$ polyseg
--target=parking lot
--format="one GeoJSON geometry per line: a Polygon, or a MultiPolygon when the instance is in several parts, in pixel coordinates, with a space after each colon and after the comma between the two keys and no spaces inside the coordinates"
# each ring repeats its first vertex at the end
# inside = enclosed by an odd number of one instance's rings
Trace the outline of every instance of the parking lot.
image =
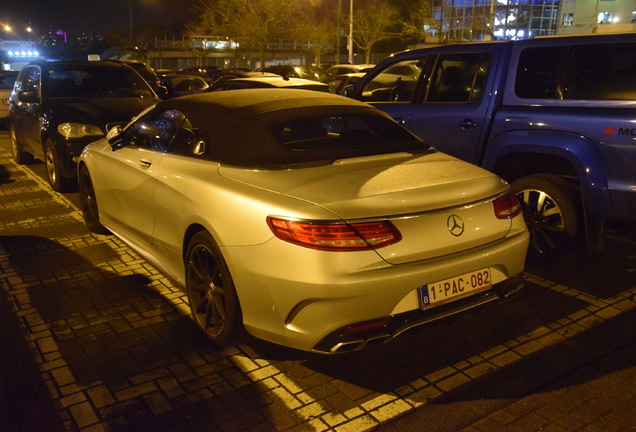
{"type": "Polygon", "coordinates": [[[220,351],[196,329],[182,291],[115,237],[89,234],[82,221],[75,194],[53,193],[43,179],[43,164],[17,166],[12,161],[7,133],[0,132],[0,423],[8,431],[339,431],[396,430],[429,431],[636,430],[636,230],[629,226],[611,229],[605,251],[591,256],[582,252],[557,265],[543,268],[527,267],[525,289],[506,303],[412,330],[392,342],[372,350],[333,357],[296,351],[255,340],[220,351]]]}

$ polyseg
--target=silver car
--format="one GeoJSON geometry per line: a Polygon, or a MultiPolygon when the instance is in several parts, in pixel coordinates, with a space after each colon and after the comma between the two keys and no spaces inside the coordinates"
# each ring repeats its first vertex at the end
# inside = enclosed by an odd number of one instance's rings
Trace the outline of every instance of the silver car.
{"type": "Polygon", "coordinates": [[[3,125],[5,124],[8,113],[9,102],[11,93],[17,77],[20,71],[0,71],[0,124],[3,125]]]}
{"type": "Polygon", "coordinates": [[[100,233],[113,232],[186,289],[195,323],[220,346],[235,343],[244,333],[293,348],[324,353],[343,353],[386,342],[411,327],[510,296],[523,286],[522,275],[529,237],[518,203],[507,183],[491,173],[430,148],[383,113],[362,102],[327,93],[282,89],[247,89],[240,92],[213,92],[162,101],[142,113],[123,129],[112,129],[107,137],[85,147],[78,164],[82,210],[88,229],[100,233]]]}

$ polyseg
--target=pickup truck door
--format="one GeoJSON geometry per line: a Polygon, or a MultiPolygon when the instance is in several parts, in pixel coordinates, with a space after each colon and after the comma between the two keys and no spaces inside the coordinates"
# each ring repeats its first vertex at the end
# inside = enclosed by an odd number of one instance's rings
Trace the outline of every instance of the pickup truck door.
{"type": "Polygon", "coordinates": [[[449,49],[429,50],[418,59],[396,60],[395,64],[386,66],[386,72],[399,66],[416,65],[420,66],[420,74],[415,83],[404,80],[391,80],[391,75],[382,71],[363,85],[361,98],[387,113],[412,132],[437,149],[472,163],[479,163],[481,154],[479,150],[481,142],[488,131],[488,121],[490,106],[491,88],[493,80],[490,72],[497,53],[491,49],[478,47],[460,47],[449,49]]]}

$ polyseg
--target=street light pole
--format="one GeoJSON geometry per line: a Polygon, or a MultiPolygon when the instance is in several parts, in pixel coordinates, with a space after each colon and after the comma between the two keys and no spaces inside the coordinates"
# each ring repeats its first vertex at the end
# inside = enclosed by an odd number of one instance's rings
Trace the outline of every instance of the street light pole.
{"type": "Polygon", "coordinates": [[[341,4],[342,0],[338,0],[337,22],[337,35],[336,42],[337,46],[336,51],[336,64],[340,64],[340,57],[341,35],[341,4]]]}
{"type": "Polygon", "coordinates": [[[348,47],[349,51],[348,52],[348,60],[350,64],[353,64],[353,0],[350,0],[349,23],[348,47]]]}
{"type": "Polygon", "coordinates": [[[132,48],[134,44],[133,25],[132,3],[132,0],[128,0],[129,12],[130,35],[130,40],[131,48],[132,48]]]}

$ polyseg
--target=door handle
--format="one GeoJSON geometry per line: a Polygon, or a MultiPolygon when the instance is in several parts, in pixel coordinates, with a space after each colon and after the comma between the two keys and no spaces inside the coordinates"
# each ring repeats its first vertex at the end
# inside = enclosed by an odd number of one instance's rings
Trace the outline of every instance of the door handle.
{"type": "Polygon", "coordinates": [[[142,159],[138,161],[138,165],[142,168],[145,169],[149,168],[152,164],[152,162],[147,160],[142,159]]]}
{"type": "Polygon", "coordinates": [[[464,120],[459,123],[461,124],[459,124],[462,129],[468,129],[476,127],[480,126],[478,125],[480,124],[476,122],[471,119],[464,119],[464,120]]]}

